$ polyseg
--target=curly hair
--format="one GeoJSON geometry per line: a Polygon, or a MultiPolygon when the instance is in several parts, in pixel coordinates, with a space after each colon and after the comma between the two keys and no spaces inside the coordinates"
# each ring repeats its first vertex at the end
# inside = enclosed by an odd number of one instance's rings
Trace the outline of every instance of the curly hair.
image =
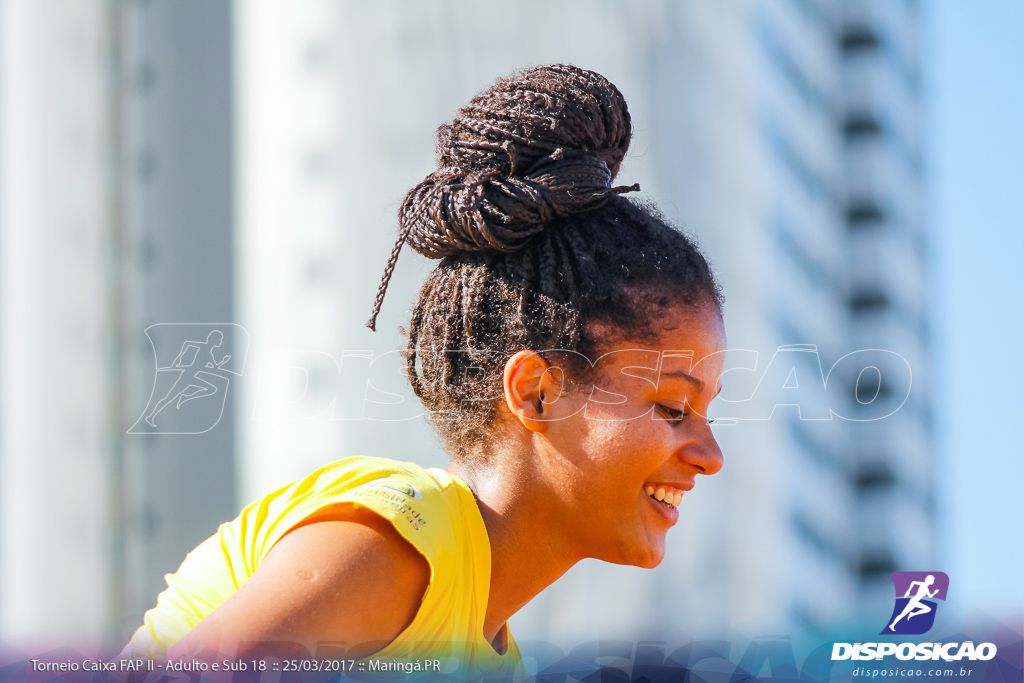
{"type": "Polygon", "coordinates": [[[453,458],[467,458],[489,442],[502,398],[502,370],[508,358],[521,349],[561,355],[577,377],[585,377],[590,365],[579,358],[594,358],[602,346],[621,339],[646,341],[658,335],[657,321],[670,307],[712,305],[720,312],[723,298],[708,262],[691,239],[669,224],[654,206],[618,196],[640,186],[611,187],[631,138],[631,120],[624,98],[614,85],[597,73],[569,65],[556,64],[521,71],[501,79],[458,110],[451,125],[442,125],[437,132],[438,168],[407,194],[399,213],[400,234],[387,265],[369,324],[372,330],[402,245],[408,241],[418,253],[441,261],[424,282],[409,325],[406,357],[408,378],[453,458]]]}

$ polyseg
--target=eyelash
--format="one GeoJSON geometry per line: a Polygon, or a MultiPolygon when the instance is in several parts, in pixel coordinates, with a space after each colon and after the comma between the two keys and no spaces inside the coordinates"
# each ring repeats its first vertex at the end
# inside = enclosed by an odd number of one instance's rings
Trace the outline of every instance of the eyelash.
{"type": "Polygon", "coordinates": [[[658,408],[666,417],[666,421],[670,422],[673,426],[680,424],[683,418],[690,414],[661,404],[657,404],[658,408]]]}
{"type": "MultiPolygon", "coordinates": [[[[681,423],[683,418],[689,416],[690,413],[671,408],[661,404],[656,404],[663,414],[666,415],[666,421],[675,426],[681,423]]],[[[708,425],[713,423],[715,419],[710,419],[706,421],[708,425]]]]}

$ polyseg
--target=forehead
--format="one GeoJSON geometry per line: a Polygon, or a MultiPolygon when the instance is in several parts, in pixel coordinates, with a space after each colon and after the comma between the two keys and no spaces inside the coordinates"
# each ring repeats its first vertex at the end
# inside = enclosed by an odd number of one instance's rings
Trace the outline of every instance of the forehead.
{"type": "Polygon", "coordinates": [[[714,306],[706,305],[697,308],[685,307],[674,307],[662,318],[658,321],[660,330],[655,341],[663,350],[682,349],[707,352],[696,357],[699,358],[725,349],[726,343],[724,325],[721,315],[714,306]]]}
{"type": "Polygon", "coordinates": [[[600,369],[615,369],[620,372],[626,367],[647,368],[660,368],[664,382],[679,380],[673,373],[684,373],[697,377],[716,390],[726,347],[726,336],[721,315],[714,306],[703,306],[699,308],[675,307],[669,310],[654,323],[656,334],[646,339],[620,339],[599,349],[600,369]]]}

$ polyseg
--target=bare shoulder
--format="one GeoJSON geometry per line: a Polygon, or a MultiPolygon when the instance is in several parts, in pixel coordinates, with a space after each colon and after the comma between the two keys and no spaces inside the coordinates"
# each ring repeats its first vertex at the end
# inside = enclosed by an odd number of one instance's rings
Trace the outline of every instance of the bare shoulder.
{"type": "Polygon", "coordinates": [[[243,655],[261,641],[285,641],[305,644],[315,656],[315,643],[322,641],[344,641],[350,645],[349,657],[369,656],[393,640],[414,620],[430,578],[430,568],[425,558],[387,521],[367,509],[343,506],[321,515],[286,534],[265,557],[250,579],[187,636],[181,646],[193,651],[198,647],[209,647],[220,652],[243,655]]]}

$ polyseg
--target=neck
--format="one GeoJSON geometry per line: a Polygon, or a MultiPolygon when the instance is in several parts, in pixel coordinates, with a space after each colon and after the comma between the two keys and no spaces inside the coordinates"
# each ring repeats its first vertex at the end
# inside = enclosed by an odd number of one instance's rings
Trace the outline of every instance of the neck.
{"type": "Polygon", "coordinates": [[[531,465],[534,461],[529,453],[491,452],[486,462],[473,464],[452,462],[447,470],[465,481],[475,495],[489,538],[491,549],[491,572],[489,594],[484,623],[484,635],[490,643],[510,617],[582,558],[566,535],[557,533],[561,529],[558,512],[551,503],[559,498],[544,488],[531,465]]]}

